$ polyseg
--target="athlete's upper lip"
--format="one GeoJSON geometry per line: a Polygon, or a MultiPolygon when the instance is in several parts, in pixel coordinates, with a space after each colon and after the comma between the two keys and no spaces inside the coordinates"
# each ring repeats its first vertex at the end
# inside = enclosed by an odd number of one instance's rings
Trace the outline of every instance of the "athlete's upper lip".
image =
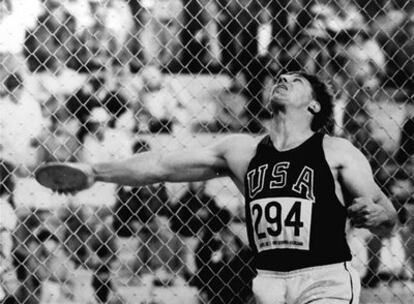
{"type": "Polygon", "coordinates": [[[281,83],[277,84],[276,84],[275,88],[279,88],[288,89],[288,88],[285,84],[281,83]]]}

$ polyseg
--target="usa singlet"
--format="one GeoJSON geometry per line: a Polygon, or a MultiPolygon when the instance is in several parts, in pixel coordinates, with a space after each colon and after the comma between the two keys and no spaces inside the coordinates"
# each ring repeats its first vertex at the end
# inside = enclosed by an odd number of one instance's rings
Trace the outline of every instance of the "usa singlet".
{"type": "Polygon", "coordinates": [[[351,260],[350,250],[346,240],[345,227],[347,214],[346,209],[340,202],[335,192],[335,181],[326,159],[322,145],[324,134],[316,133],[299,146],[287,151],[278,151],[274,146],[269,135],[264,137],[257,146],[256,153],[249,164],[245,179],[246,220],[249,243],[255,255],[255,266],[259,269],[277,271],[290,271],[305,268],[342,262],[351,260]]]}

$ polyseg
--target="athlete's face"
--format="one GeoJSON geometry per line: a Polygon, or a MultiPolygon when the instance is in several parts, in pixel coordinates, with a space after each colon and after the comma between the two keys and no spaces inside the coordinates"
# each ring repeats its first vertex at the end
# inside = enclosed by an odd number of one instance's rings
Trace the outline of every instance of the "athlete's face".
{"type": "Polygon", "coordinates": [[[272,109],[276,109],[282,106],[291,106],[299,108],[302,107],[307,108],[313,99],[313,91],[311,85],[307,79],[302,76],[298,74],[293,73],[291,74],[285,74],[281,75],[272,89],[271,98],[270,102],[272,109]]]}

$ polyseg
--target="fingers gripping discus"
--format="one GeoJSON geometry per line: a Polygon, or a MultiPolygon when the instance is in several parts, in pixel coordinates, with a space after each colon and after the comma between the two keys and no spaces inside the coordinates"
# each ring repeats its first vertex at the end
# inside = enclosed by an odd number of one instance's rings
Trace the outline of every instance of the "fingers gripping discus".
{"type": "Polygon", "coordinates": [[[53,162],[42,165],[36,170],[35,175],[36,180],[42,185],[55,191],[62,192],[74,192],[89,188],[94,183],[94,179],[91,167],[83,164],[73,163],[59,163],[53,162]]]}

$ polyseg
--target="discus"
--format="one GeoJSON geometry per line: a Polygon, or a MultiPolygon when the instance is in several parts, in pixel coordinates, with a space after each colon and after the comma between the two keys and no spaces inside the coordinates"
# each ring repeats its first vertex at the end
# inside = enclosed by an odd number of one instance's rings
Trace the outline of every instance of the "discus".
{"type": "Polygon", "coordinates": [[[92,175],[88,173],[88,171],[83,168],[84,164],[70,163],[64,163],[52,162],[40,166],[35,173],[35,177],[38,182],[45,187],[52,189],[54,191],[65,193],[66,192],[70,193],[79,191],[90,187],[93,183],[93,179],[92,175]]]}

